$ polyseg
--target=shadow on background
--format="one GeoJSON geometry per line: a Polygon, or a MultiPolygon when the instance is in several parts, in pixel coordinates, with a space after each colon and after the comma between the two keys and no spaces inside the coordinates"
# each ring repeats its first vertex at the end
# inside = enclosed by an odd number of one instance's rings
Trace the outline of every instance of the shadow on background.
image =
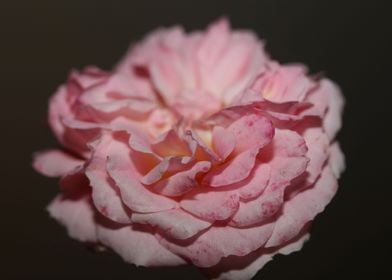
{"type": "Polygon", "coordinates": [[[285,257],[279,256],[258,273],[256,279],[388,279],[382,273],[389,272],[388,267],[391,231],[391,189],[389,179],[391,163],[387,155],[387,148],[392,142],[387,132],[390,128],[391,80],[387,59],[392,46],[388,40],[392,34],[388,10],[384,1],[285,1],[281,0],[201,1],[25,1],[3,2],[0,12],[1,114],[2,135],[1,174],[1,198],[2,275],[9,279],[203,279],[198,270],[189,267],[149,269],[136,267],[123,263],[120,258],[110,253],[92,253],[81,244],[67,237],[64,229],[48,218],[45,207],[58,191],[57,181],[45,178],[34,173],[30,166],[31,153],[57,145],[46,124],[47,101],[50,96],[65,79],[70,69],[93,64],[109,70],[124,53],[130,42],[140,39],[145,33],[159,26],[168,26],[179,23],[188,30],[205,28],[208,23],[225,14],[230,18],[234,27],[252,29],[267,42],[267,48],[274,58],[282,62],[302,62],[309,66],[311,73],[322,71],[341,86],[347,100],[343,129],[339,136],[347,161],[348,168],[340,182],[340,190],[326,212],[319,216],[312,230],[313,236],[301,252],[285,257]]]}

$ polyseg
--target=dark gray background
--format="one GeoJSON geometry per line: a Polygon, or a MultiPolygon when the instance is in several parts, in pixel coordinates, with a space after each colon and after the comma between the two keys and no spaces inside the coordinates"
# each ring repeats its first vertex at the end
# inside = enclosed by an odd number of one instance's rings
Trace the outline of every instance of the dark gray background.
{"type": "Polygon", "coordinates": [[[234,26],[252,29],[267,41],[267,47],[273,57],[283,62],[302,62],[308,65],[313,73],[321,71],[341,85],[347,100],[343,129],[339,137],[346,155],[348,168],[340,182],[340,190],[326,212],[319,216],[312,230],[313,236],[301,252],[285,257],[278,257],[264,268],[255,279],[300,279],[304,280],[325,279],[391,279],[389,266],[391,243],[391,165],[390,146],[392,80],[390,68],[391,36],[391,15],[385,1],[284,1],[280,0],[198,1],[65,1],[13,1],[0,3],[0,50],[1,178],[0,182],[1,224],[1,279],[186,279],[202,279],[195,268],[157,269],[136,268],[110,253],[93,254],[81,244],[68,238],[64,229],[48,218],[44,207],[58,191],[57,181],[38,176],[30,167],[31,155],[34,151],[55,146],[55,141],[46,125],[47,100],[58,85],[64,81],[70,68],[94,64],[107,70],[122,56],[129,44],[157,26],[181,23],[188,29],[202,28],[221,15],[229,16],[234,26]]]}

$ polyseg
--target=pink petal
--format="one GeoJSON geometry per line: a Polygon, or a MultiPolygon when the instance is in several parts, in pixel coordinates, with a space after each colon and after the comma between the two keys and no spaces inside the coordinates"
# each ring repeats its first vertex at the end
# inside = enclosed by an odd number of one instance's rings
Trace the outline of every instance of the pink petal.
{"type": "Polygon", "coordinates": [[[173,209],[171,210],[153,213],[139,214],[141,213],[133,213],[132,218],[133,223],[148,224],[152,226],[156,227],[162,230],[170,237],[177,239],[187,239],[195,235],[201,231],[211,226],[211,223],[198,219],[184,211],[180,209],[173,209]]]}
{"type": "Polygon", "coordinates": [[[274,128],[271,122],[265,117],[254,114],[250,114],[242,117],[231,124],[227,129],[235,135],[236,142],[236,146],[235,151],[239,153],[249,149],[258,148],[262,148],[271,141],[274,135],[274,128]]]}
{"type": "Polygon", "coordinates": [[[301,136],[296,132],[291,130],[281,129],[275,129],[275,135],[271,144],[273,151],[272,150],[273,156],[292,157],[296,157],[305,155],[308,149],[305,141],[302,136],[301,136]]]}
{"type": "Polygon", "coordinates": [[[272,62],[270,71],[260,77],[259,81],[254,84],[253,89],[259,92],[266,99],[273,102],[278,103],[292,102],[303,101],[306,95],[316,84],[306,76],[307,69],[302,65],[287,65],[281,66],[272,62]]]}
{"type": "Polygon", "coordinates": [[[246,227],[251,226],[256,224],[260,224],[266,221],[278,212],[283,202],[283,195],[284,187],[278,187],[277,189],[275,185],[270,185],[263,193],[262,195],[255,199],[247,202],[241,202],[239,209],[234,215],[231,220],[229,224],[236,227],[246,227]]]}
{"type": "Polygon", "coordinates": [[[203,180],[203,184],[208,185],[212,187],[220,187],[225,186],[239,182],[244,179],[248,177],[252,170],[254,166],[256,157],[259,150],[255,148],[245,151],[238,155],[232,160],[227,162],[221,166],[217,167],[206,175],[203,180]]]}
{"type": "Polygon", "coordinates": [[[307,148],[308,146],[308,151],[306,155],[309,159],[309,164],[307,168],[308,175],[306,179],[307,180],[306,185],[310,185],[315,182],[315,180],[320,176],[323,167],[325,163],[328,158],[329,148],[329,141],[326,135],[321,128],[316,127],[314,128],[310,128],[305,131],[303,136],[306,142],[307,148]]]}
{"type": "Polygon", "coordinates": [[[140,266],[146,266],[150,267],[159,266],[175,266],[185,264],[184,260],[169,251],[159,244],[154,235],[149,232],[144,230],[140,230],[136,227],[131,226],[119,227],[110,225],[102,225],[97,227],[97,235],[100,242],[106,246],[111,248],[123,258],[127,262],[140,266]]]}
{"type": "Polygon", "coordinates": [[[182,195],[195,188],[200,185],[199,184],[195,177],[201,173],[205,173],[208,172],[212,163],[205,161],[198,162],[188,170],[183,171],[175,174],[171,176],[166,179],[160,181],[153,186],[154,191],[166,196],[178,196],[182,195]]]}
{"type": "Polygon", "coordinates": [[[310,236],[309,234],[305,234],[297,239],[287,244],[272,251],[261,248],[254,252],[246,256],[240,258],[232,257],[223,260],[216,266],[205,270],[206,274],[209,275],[209,279],[214,280],[249,280],[253,278],[256,274],[261,269],[278,254],[288,255],[301,249],[310,236]]]}
{"type": "Polygon", "coordinates": [[[329,88],[328,92],[328,96],[329,102],[328,110],[324,119],[323,124],[324,127],[329,139],[332,140],[335,138],[336,134],[340,129],[342,125],[342,117],[343,109],[345,101],[343,96],[338,86],[329,80],[324,80],[325,86],[329,88]]]}
{"type": "Polygon", "coordinates": [[[63,176],[71,172],[84,164],[84,161],[76,158],[60,150],[49,150],[37,153],[35,153],[33,161],[33,166],[37,171],[46,176],[51,177],[58,177],[63,176]]]}
{"type": "Polygon", "coordinates": [[[130,211],[124,205],[121,199],[118,189],[108,175],[106,168],[106,157],[114,150],[121,149],[122,145],[118,142],[116,142],[108,135],[103,135],[100,140],[92,144],[93,154],[92,158],[88,165],[87,165],[85,173],[89,180],[92,188],[92,198],[96,207],[100,213],[114,221],[121,223],[130,223],[130,211]]]}
{"type": "Polygon", "coordinates": [[[319,178],[314,186],[301,192],[294,197],[284,203],[281,215],[276,222],[273,233],[266,245],[268,247],[278,246],[295,237],[308,222],[314,219],[317,214],[323,211],[326,206],[331,200],[336,192],[337,188],[337,181],[330,168],[327,165],[323,170],[321,177],[319,178]]]}
{"type": "Polygon", "coordinates": [[[264,190],[269,182],[271,170],[270,166],[267,164],[260,164],[259,162],[253,170],[251,175],[243,181],[239,183],[240,187],[239,186],[238,192],[242,200],[249,200],[258,197],[264,190]]]}
{"type": "Polygon", "coordinates": [[[180,205],[183,209],[191,213],[196,216],[209,221],[221,220],[225,220],[232,216],[237,210],[239,205],[239,197],[237,193],[233,191],[216,191],[207,188],[204,190],[198,190],[194,192],[188,194],[181,200],[180,205]]]}
{"type": "Polygon", "coordinates": [[[212,135],[212,145],[213,149],[217,154],[223,162],[231,153],[232,153],[235,147],[236,143],[235,137],[233,133],[220,126],[216,126],[213,128],[212,135]]]}
{"type": "Polygon", "coordinates": [[[232,255],[239,256],[244,256],[264,245],[270,236],[273,229],[273,224],[267,224],[259,227],[241,229],[224,226],[225,227],[212,227],[193,242],[188,244],[182,245],[164,238],[160,238],[160,243],[172,252],[188,259],[195,265],[199,267],[210,267],[216,265],[221,259],[232,255]]]}
{"type": "Polygon", "coordinates": [[[284,193],[285,189],[289,185],[291,180],[295,178],[304,172],[305,172],[308,160],[303,157],[297,157],[293,158],[275,158],[274,161],[270,163],[271,169],[271,175],[268,186],[260,196],[253,200],[245,202],[241,202],[239,209],[232,218],[230,225],[237,227],[245,227],[265,222],[279,211],[283,203],[284,193]]]}
{"type": "Polygon", "coordinates": [[[330,147],[330,154],[329,163],[334,174],[336,178],[339,178],[341,174],[345,169],[345,159],[344,155],[341,150],[340,146],[338,142],[334,142],[330,147]]]}
{"type": "Polygon", "coordinates": [[[138,212],[157,212],[172,209],[176,207],[176,202],[172,200],[154,193],[150,191],[140,183],[135,175],[135,168],[131,160],[130,155],[123,150],[119,150],[116,152],[110,154],[107,163],[107,170],[111,178],[114,180],[120,191],[122,199],[127,206],[132,210],[138,212]]]}
{"type": "Polygon", "coordinates": [[[68,233],[71,237],[83,242],[97,242],[96,231],[96,227],[94,219],[94,208],[91,202],[87,196],[77,200],[73,199],[68,199],[62,195],[58,195],[50,204],[47,208],[49,212],[51,217],[55,219],[61,224],[66,227],[68,233]]]}

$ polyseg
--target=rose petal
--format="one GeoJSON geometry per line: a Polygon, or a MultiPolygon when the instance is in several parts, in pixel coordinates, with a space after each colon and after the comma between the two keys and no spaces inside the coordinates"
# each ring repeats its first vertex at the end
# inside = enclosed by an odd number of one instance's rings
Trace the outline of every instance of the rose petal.
{"type": "Polygon", "coordinates": [[[205,271],[211,280],[248,280],[255,276],[257,272],[265,266],[268,262],[272,260],[275,255],[279,254],[288,255],[301,249],[306,241],[310,238],[310,234],[305,234],[294,241],[274,250],[270,250],[262,248],[246,256],[239,258],[234,257],[228,258],[224,260],[215,267],[209,268],[205,270],[205,271]]]}
{"type": "Polygon", "coordinates": [[[58,195],[49,205],[47,209],[49,212],[51,217],[55,219],[61,224],[65,226],[70,236],[82,242],[97,242],[96,231],[96,227],[94,219],[94,209],[92,204],[87,195],[80,199],[68,199],[62,195],[58,195]]]}
{"type": "Polygon", "coordinates": [[[107,170],[111,178],[114,180],[120,191],[123,202],[132,210],[138,212],[157,212],[172,209],[176,207],[176,202],[172,200],[154,193],[150,191],[140,183],[135,175],[136,171],[130,158],[130,155],[123,151],[119,150],[117,151],[119,152],[110,154],[107,163],[107,170]]]}
{"type": "Polygon", "coordinates": [[[317,214],[323,211],[326,205],[330,202],[337,190],[337,181],[330,168],[327,165],[323,170],[321,177],[317,181],[314,186],[303,191],[284,203],[281,216],[277,220],[272,236],[267,242],[266,247],[272,247],[280,245],[295,237],[301,230],[305,224],[314,219],[317,214]]]}
{"type": "Polygon", "coordinates": [[[183,209],[199,217],[208,221],[225,220],[232,216],[237,210],[239,205],[239,197],[237,192],[231,191],[216,191],[207,188],[202,191],[189,193],[181,200],[180,205],[183,209]]]}
{"type": "Polygon", "coordinates": [[[190,260],[195,265],[199,267],[210,267],[216,265],[223,257],[227,257],[231,255],[239,256],[243,256],[263,246],[270,236],[273,229],[273,224],[268,224],[258,227],[242,229],[229,227],[212,227],[193,242],[189,244],[182,245],[161,237],[159,240],[161,244],[171,251],[190,260]]]}
{"type": "Polygon", "coordinates": [[[90,145],[93,150],[92,158],[87,166],[85,173],[90,182],[92,189],[92,198],[95,205],[100,213],[114,221],[121,223],[130,223],[130,211],[124,205],[121,199],[118,189],[108,175],[106,168],[106,159],[109,154],[117,149],[121,151],[124,144],[115,141],[108,135],[103,135],[100,140],[90,145]]]}
{"type": "Polygon", "coordinates": [[[179,196],[184,194],[193,189],[199,185],[198,181],[196,180],[196,176],[201,173],[205,173],[209,171],[211,164],[211,162],[201,161],[198,162],[188,170],[177,173],[171,176],[166,179],[160,181],[153,186],[154,191],[166,196],[179,196]]]}
{"type": "Polygon", "coordinates": [[[274,128],[271,122],[265,117],[254,114],[249,114],[251,115],[246,115],[237,120],[230,125],[227,130],[233,133],[235,137],[236,143],[235,151],[239,153],[249,149],[256,148],[262,148],[271,141],[274,135],[274,128]]]}
{"type": "Polygon", "coordinates": [[[132,218],[133,223],[148,224],[155,227],[155,226],[162,230],[170,237],[177,239],[187,239],[195,235],[201,231],[211,226],[211,223],[206,221],[201,220],[187,213],[180,209],[171,209],[173,210],[164,211],[153,213],[142,214],[138,213],[133,213],[132,218]]]}
{"type": "Polygon", "coordinates": [[[223,162],[231,153],[232,153],[235,147],[236,143],[235,137],[233,133],[220,126],[216,126],[213,128],[212,135],[212,145],[213,149],[217,154],[223,162]]]}
{"type": "Polygon", "coordinates": [[[245,227],[265,222],[279,211],[283,203],[285,188],[289,185],[291,180],[297,177],[305,171],[308,160],[303,157],[297,157],[293,158],[278,158],[271,163],[270,162],[271,170],[271,177],[268,186],[260,196],[253,200],[245,202],[240,202],[239,210],[233,216],[229,224],[236,227],[245,227]]]}
{"type": "Polygon", "coordinates": [[[238,190],[238,192],[242,200],[249,200],[258,197],[264,190],[269,182],[271,170],[270,166],[267,164],[261,164],[257,164],[252,173],[245,181],[238,183],[241,185],[238,190]]]}
{"type": "Polygon", "coordinates": [[[33,166],[35,170],[44,175],[50,177],[58,177],[63,176],[71,172],[84,164],[84,161],[76,158],[67,153],[60,150],[46,150],[48,151],[43,151],[35,154],[33,160],[33,166]]]}
{"type": "Polygon", "coordinates": [[[218,167],[217,167],[206,175],[203,180],[203,184],[208,185],[212,187],[220,187],[225,186],[236,183],[248,177],[252,170],[254,166],[256,157],[259,149],[250,149],[238,155],[232,160],[218,167]]]}
{"type": "Polygon", "coordinates": [[[97,228],[97,235],[100,242],[106,246],[110,247],[117,253],[127,262],[140,266],[175,266],[185,264],[185,261],[181,258],[172,253],[159,244],[155,237],[149,232],[131,225],[123,227],[119,227],[108,225],[99,225],[97,228]]]}
{"type": "Polygon", "coordinates": [[[341,174],[345,169],[345,159],[344,155],[341,150],[340,146],[338,142],[334,142],[330,147],[330,155],[329,162],[332,170],[336,178],[339,178],[341,174]]]}
{"type": "Polygon", "coordinates": [[[344,97],[336,84],[329,80],[322,80],[326,87],[329,87],[329,90],[325,90],[328,94],[329,103],[328,110],[323,121],[323,127],[324,127],[329,139],[332,140],[335,138],[336,134],[340,129],[342,125],[342,116],[344,104],[345,102],[344,97]]]}

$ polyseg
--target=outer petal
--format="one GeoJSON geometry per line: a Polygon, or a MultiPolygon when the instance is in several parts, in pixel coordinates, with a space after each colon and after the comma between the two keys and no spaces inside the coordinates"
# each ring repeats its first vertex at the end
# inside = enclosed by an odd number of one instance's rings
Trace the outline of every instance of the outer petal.
{"type": "Polygon", "coordinates": [[[275,255],[280,254],[287,255],[300,250],[303,246],[305,242],[309,239],[310,235],[308,234],[304,234],[299,238],[285,245],[274,250],[270,250],[262,248],[246,256],[239,258],[234,257],[228,258],[224,260],[215,267],[205,270],[206,274],[210,276],[208,277],[213,280],[248,280],[255,276],[257,272],[265,266],[265,264],[272,260],[275,255]]]}
{"type": "Polygon", "coordinates": [[[138,213],[134,213],[132,216],[132,221],[135,223],[144,224],[148,224],[156,227],[164,231],[165,234],[172,238],[179,239],[187,239],[195,235],[201,231],[206,229],[211,226],[211,223],[199,219],[187,213],[180,209],[173,209],[171,210],[153,213],[142,214],[138,213]]]}
{"type": "Polygon", "coordinates": [[[345,169],[345,159],[344,155],[341,150],[340,146],[338,142],[335,142],[331,145],[330,150],[330,155],[329,162],[332,170],[336,178],[339,178],[341,174],[345,169]]]}
{"type": "Polygon", "coordinates": [[[160,239],[160,243],[173,252],[190,260],[195,265],[199,267],[210,267],[216,265],[223,257],[227,257],[231,255],[240,256],[246,255],[264,245],[270,236],[273,228],[273,224],[268,224],[258,227],[241,229],[224,226],[222,227],[213,227],[199,237],[193,242],[189,244],[182,245],[163,238],[160,239]]]}
{"type": "Polygon", "coordinates": [[[345,100],[340,90],[337,85],[332,82],[328,80],[323,81],[331,89],[328,91],[329,105],[328,110],[324,119],[323,124],[324,127],[329,139],[332,140],[335,138],[336,134],[342,126],[342,116],[344,104],[345,100]]]}
{"type": "Polygon", "coordinates": [[[50,204],[47,209],[49,212],[51,217],[57,220],[61,224],[65,226],[68,232],[71,237],[83,242],[97,242],[96,231],[96,227],[94,219],[95,210],[91,202],[87,196],[77,200],[67,198],[59,194],[50,204]]]}
{"type": "Polygon", "coordinates": [[[89,179],[92,190],[92,199],[99,212],[108,217],[112,220],[121,223],[130,223],[130,211],[124,205],[122,201],[117,188],[108,175],[106,169],[106,158],[110,152],[122,146],[121,144],[115,145],[115,143],[109,135],[103,135],[100,140],[92,144],[92,148],[94,151],[92,158],[86,168],[86,175],[89,179]]]}
{"type": "Polygon", "coordinates": [[[329,148],[329,142],[325,134],[321,128],[316,127],[314,128],[310,128],[305,131],[304,136],[308,150],[306,155],[309,159],[309,164],[307,168],[308,175],[306,185],[310,185],[314,183],[316,179],[320,176],[323,167],[325,163],[328,158],[329,148]]]}
{"type": "Polygon", "coordinates": [[[237,192],[233,191],[214,191],[214,189],[207,189],[197,192],[189,193],[181,200],[180,205],[182,208],[200,218],[210,221],[221,220],[225,220],[232,216],[237,210],[239,206],[239,197],[237,192]]]}
{"type": "Polygon", "coordinates": [[[46,176],[51,177],[58,177],[63,176],[71,172],[84,164],[84,161],[76,158],[62,151],[58,150],[48,150],[43,152],[35,153],[33,161],[33,167],[40,173],[46,176]]]}
{"type": "Polygon", "coordinates": [[[100,242],[114,250],[117,253],[127,262],[140,266],[175,266],[185,264],[185,261],[161,246],[153,235],[145,229],[134,226],[117,227],[107,222],[107,224],[97,226],[97,235],[100,242]]]}
{"type": "Polygon", "coordinates": [[[298,194],[285,203],[283,207],[281,216],[277,219],[273,233],[266,245],[268,247],[278,246],[295,237],[308,222],[314,219],[317,214],[323,211],[326,205],[330,202],[337,190],[337,181],[330,168],[326,165],[321,176],[313,187],[306,190],[298,194]]]}

